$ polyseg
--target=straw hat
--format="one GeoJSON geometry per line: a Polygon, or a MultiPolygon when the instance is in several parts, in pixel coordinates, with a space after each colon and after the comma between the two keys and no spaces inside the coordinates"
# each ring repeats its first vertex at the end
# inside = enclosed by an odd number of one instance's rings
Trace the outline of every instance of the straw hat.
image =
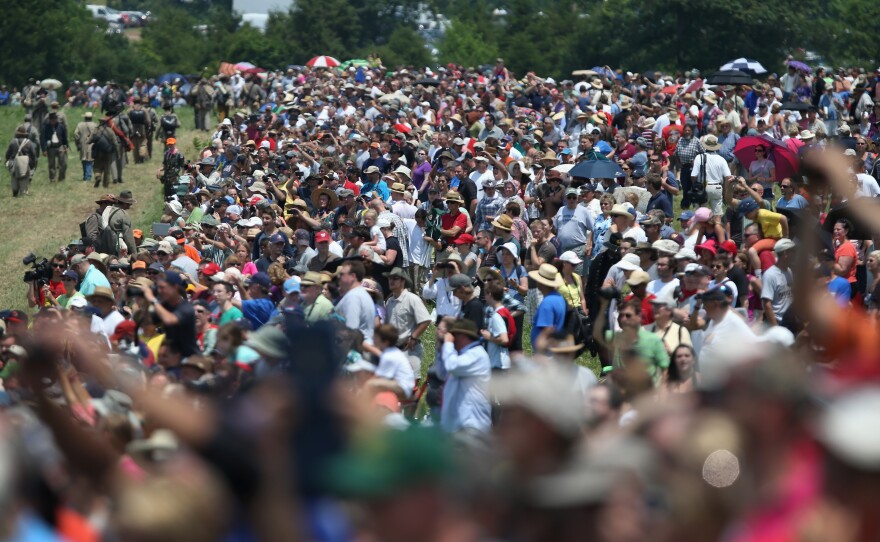
{"type": "Polygon", "coordinates": [[[513,220],[509,216],[502,214],[495,218],[491,225],[505,231],[511,231],[513,226],[513,220]]]}
{"type": "Polygon", "coordinates": [[[537,270],[529,271],[528,276],[536,282],[543,285],[555,288],[561,287],[563,283],[560,273],[554,265],[548,263],[544,263],[537,270]]]}

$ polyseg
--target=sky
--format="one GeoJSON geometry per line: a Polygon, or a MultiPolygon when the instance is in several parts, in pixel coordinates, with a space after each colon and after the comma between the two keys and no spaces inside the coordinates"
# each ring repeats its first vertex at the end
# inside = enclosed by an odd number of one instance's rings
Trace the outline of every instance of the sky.
{"type": "Polygon", "coordinates": [[[267,14],[272,10],[281,11],[286,11],[294,1],[292,0],[233,0],[233,9],[242,14],[252,13],[267,14]]]}

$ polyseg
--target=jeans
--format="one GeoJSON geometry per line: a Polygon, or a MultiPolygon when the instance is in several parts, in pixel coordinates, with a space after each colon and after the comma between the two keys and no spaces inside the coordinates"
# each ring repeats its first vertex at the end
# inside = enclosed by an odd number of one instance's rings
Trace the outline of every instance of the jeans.
{"type": "Polygon", "coordinates": [[[680,172],[680,180],[682,197],[681,206],[682,209],[689,209],[691,202],[689,194],[692,187],[692,182],[691,177],[693,164],[688,164],[686,165],[682,164],[680,172]]]}
{"type": "Polygon", "coordinates": [[[93,161],[89,160],[82,160],[83,176],[83,181],[88,181],[92,179],[93,167],[93,161]]]}

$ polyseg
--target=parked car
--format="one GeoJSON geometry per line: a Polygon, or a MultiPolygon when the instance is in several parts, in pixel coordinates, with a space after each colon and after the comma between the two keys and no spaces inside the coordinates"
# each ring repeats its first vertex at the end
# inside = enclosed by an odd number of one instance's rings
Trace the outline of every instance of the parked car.
{"type": "Polygon", "coordinates": [[[120,25],[125,26],[128,17],[123,16],[120,12],[106,6],[98,5],[85,5],[86,9],[90,11],[94,18],[104,20],[109,24],[120,25]]]}
{"type": "Polygon", "coordinates": [[[129,27],[143,27],[148,23],[150,15],[150,11],[145,13],[140,11],[123,11],[119,13],[128,18],[126,25],[129,27]]]}

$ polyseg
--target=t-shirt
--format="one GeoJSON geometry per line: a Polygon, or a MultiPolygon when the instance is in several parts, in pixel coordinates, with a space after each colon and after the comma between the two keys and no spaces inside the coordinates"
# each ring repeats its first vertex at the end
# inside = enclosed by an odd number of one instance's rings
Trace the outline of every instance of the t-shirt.
{"type": "Polygon", "coordinates": [[[351,329],[357,329],[363,334],[365,342],[372,345],[375,322],[376,309],[372,298],[368,292],[362,287],[355,287],[344,295],[340,300],[336,307],[336,311],[343,319],[347,327],[351,329]]]}
{"type": "Polygon", "coordinates": [[[484,304],[477,298],[475,297],[461,305],[459,318],[468,319],[474,322],[477,329],[483,329],[484,304]]]}
{"type": "MultiPolygon", "coordinates": [[[[508,348],[504,345],[489,341],[487,343],[487,350],[492,369],[509,369],[511,364],[508,348]]],[[[507,333],[507,327],[505,319],[498,313],[496,308],[490,315],[487,322],[487,330],[493,338],[498,337],[503,333],[507,333]]],[[[508,337],[509,341],[513,337],[508,337]]]]}
{"type": "Polygon", "coordinates": [[[564,327],[566,308],[566,302],[559,292],[554,290],[545,295],[541,303],[538,307],[533,322],[530,337],[533,349],[538,336],[544,328],[552,327],[557,331],[561,331],[564,327]]]}
{"type": "Polygon", "coordinates": [[[844,307],[848,306],[850,302],[852,292],[850,283],[845,278],[837,276],[828,283],[828,289],[833,295],[839,306],[844,307]]]}
{"type": "Polygon", "coordinates": [[[391,347],[382,352],[375,373],[376,377],[383,378],[395,381],[402,389],[407,398],[411,397],[415,383],[415,377],[413,369],[406,354],[397,347],[391,347]]]}
{"type": "Polygon", "coordinates": [[[165,341],[169,344],[173,345],[174,349],[179,352],[182,357],[187,357],[199,352],[197,341],[195,323],[195,312],[193,306],[187,301],[182,301],[173,308],[163,304],[163,307],[174,313],[178,320],[178,323],[172,326],[164,326],[165,334],[165,341]]]}
{"type": "Polygon", "coordinates": [[[254,329],[256,329],[267,323],[276,311],[273,302],[268,298],[261,298],[257,299],[251,299],[242,301],[242,311],[243,317],[250,321],[254,329]]]}
{"type": "Polygon", "coordinates": [[[777,210],[782,209],[802,209],[806,207],[808,202],[804,197],[799,194],[795,194],[790,201],[785,199],[786,198],[781,198],[777,201],[776,206],[777,210]]]}
{"type": "Polygon", "coordinates": [[[467,216],[462,212],[457,213],[459,214],[453,216],[451,213],[447,213],[441,216],[441,226],[443,230],[450,230],[457,226],[461,229],[455,237],[445,237],[444,240],[451,244],[461,236],[466,233],[468,222],[467,216]]]}
{"type": "Polygon", "coordinates": [[[400,245],[399,241],[395,236],[385,238],[385,248],[386,252],[390,250],[396,250],[396,255],[394,260],[391,264],[392,267],[403,267],[403,252],[400,245]]]}
{"type": "Polygon", "coordinates": [[[856,282],[856,270],[858,257],[857,248],[850,242],[848,241],[843,243],[835,249],[835,262],[839,263],[840,258],[844,256],[849,256],[853,259],[848,273],[844,273],[843,277],[847,279],[851,283],[856,282]]]}
{"type": "MultiPolygon", "coordinates": [[[[653,379],[655,386],[659,383],[663,370],[669,367],[670,360],[664,343],[661,337],[641,326],[638,331],[638,338],[635,344],[627,345],[637,352],[640,359],[646,363],[646,369],[653,379]]],[[[618,351],[614,353],[614,366],[619,367],[621,363],[620,357],[622,352],[618,351]]],[[[615,333],[611,330],[605,330],[605,338],[609,343],[613,338],[615,333]]]]}
{"type": "Polygon", "coordinates": [[[217,319],[218,325],[222,326],[228,323],[233,322],[239,320],[244,316],[241,310],[235,306],[231,306],[228,310],[218,314],[219,318],[217,319]]]}
{"type": "Polygon", "coordinates": [[[758,223],[765,238],[779,239],[783,237],[783,231],[780,222],[783,216],[783,215],[764,209],[759,209],[754,222],[758,223]]]}
{"type": "Polygon", "coordinates": [[[791,284],[792,280],[792,275],[790,269],[784,272],[774,265],[762,274],[762,289],[761,296],[762,300],[769,300],[777,320],[781,320],[792,304],[791,284]]]}
{"type": "Polygon", "coordinates": [[[553,221],[557,231],[557,236],[563,251],[570,250],[586,245],[587,235],[592,227],[592,220],[586,207],[577,204],[574,209],[569,209],[567,205],[563,205],[558,211],[555,216],[553,221]]]}

